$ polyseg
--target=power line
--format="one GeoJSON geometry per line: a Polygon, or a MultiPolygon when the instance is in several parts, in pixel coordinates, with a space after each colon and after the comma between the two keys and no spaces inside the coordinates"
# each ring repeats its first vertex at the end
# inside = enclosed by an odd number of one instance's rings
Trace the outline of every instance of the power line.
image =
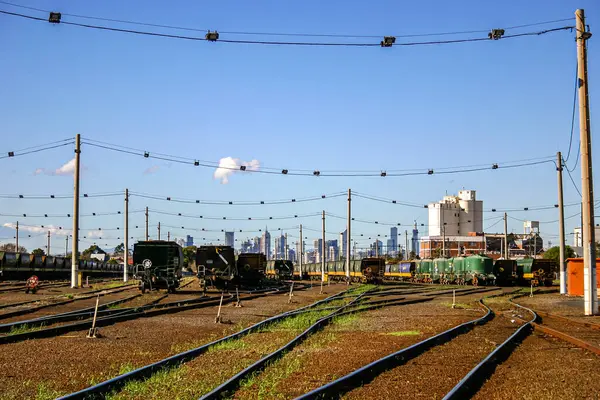
{"type": "Polygon", "coordinates": [[[49,150],[75,143],[74,142],[73,138],[63,140],[49,143],[41,145],[33,146],[18,150],[4,152],[4,155],[0,156],[0,159],[10,158],[44,151],[49,150]]]}
{"type": "Polygon", "coordinates": [[[154,195],[129,191],[130,196],[166,201],[181,203],[195,204],[212,205],[241,205],[245,206],[252,205],[267,205],[282,204],[306,202],[338,197],[345,196],[345,192],[336,193],[310,197],[275,200],[267,200],[253,201],[243,200],[235,201],[217,200],[219,201],[210,200],[188,199],[165,196],[154,195]]]}
{"type": "MultiPolygon", "coordinates": [[[[223,39],[213,40],[206,38],[162,33],[104,26],[65,21],[60,21],[60,24],[76,26],[85,28],[142,35],[196,41],[216,41],[224,43],[241,44],[276,45],[305,46],[346,47],[383,47],[383,43],[360,43],[338,42],[301,42],[279,41],[253,40],[243,40],[223,39]]],[[[463,43],[470,42],[490,41],[490,37],[482,37],[480,38],[472,38],[430,41],[414,42],[394,43],[393,46],[410,46],[463,43]]],[[[553,32],[564,30],[572,30],[574,26],[566,26],[533,32],[528,32],[502,36],[503,39],[515,38],[529,36],[537,36],[553,32]]],[[[47,22],[46,18],[42,18],[28,15],[0,10],[0,13],[8,15],[20,17],[32,20],[47,22]]]]}
{"type": "MultiPolygon", "coordinates": [[[[348,34],[323,34],[307,33],[259,32],[237,31],[218,31],[222,34],[258,36],[277,36],[300,37],[322,37],[345,38],[381,38],[387,35],[370,35],[348,34]]],[[[171,25],[144,22],[86,15],[66,13],[61,13],[62,15],[76,18],[87,19],[118,23],[152,27],[205,33],[209,30],[204,29],[171,25]]],[[[481,33],[488,33],[489,29],[485,30],[472,30],[430,33],[414,34],[404,34],[392,35],[397,38],[441,36],[481,33]]],[[[572,21],[573,17],[539,22],[507,27],[504,30],[518,29],[528,27],[544,25],[561,22],[572,21]]],[[[26,6],[4,1],[0,1],[0,3],[20,8],[41,12],[48,14],[52,11],[33,7],[26,6]]]]}
{"type": "MultiPolygon", "coordinates": [[[[57,195],[53,194],[39,195],[10,194],[0,194],[0,198],[7,199],[27,199],[31,200],[62,199],[73,199],[73,195],[57,195]]],[[[80,196],[80,198],[89,198],[106,197],[123,196],[123,192],[110,192],[106,193],[86,193],[80,196]]]]}
{"type": "Polygon", "coordinates": [[[296,176],[351,177],[398,177],[441,174],[452,174],[502,169],[517,168],[542,164],[547,163],[554,163],[553,157],[546,159],[546,157],[534,159],[524,160],[524,162],[503,163],[481,164],[480,166],[462,167],[444,167],[437,170],[433,169],[413,170],[405,170],[408,172],[387,172],[382,170],[356,173],[358,172],[336,170],[335,172],[325,171],[321,171],[317,169],[311,170],[306,169],[300,170],[293,170],[285,168],[262,167],[259,169],[254,169],[243,165],[234,167],[222,166],[217,162],[211,161],[202,161],[186,157],[162,154],[139,149],[135,149],[112,144],[101,144],[85,139],[81,142],[92,146],[108,150],[146,158],[150,158],[207,168],[215,168],[232,171],[267,174],[288,175],[296,176]]]}
{"type": "Polygon", "coordinates": [[[573,99],[572,112],[572,116],[570,136],[569,143],[568,151],[566,159],[564,160],[565,164],[569,159],[571,152],[573,138],[575,121],[575,115],[577,98],[578,82],[579,82],[578,75],[578,65],[576,61],[575,67],[576,65],[575,72],[575,79],[573,99]]]}
{"type": "Polygon", "coordinates": [[[572,176],[571,172],[568,167],[566,168],[565,168],[572,184],[575,189],[579,195],[581,198],[582,196],[581,191],[580,191],[575,182],[572,176]]]}

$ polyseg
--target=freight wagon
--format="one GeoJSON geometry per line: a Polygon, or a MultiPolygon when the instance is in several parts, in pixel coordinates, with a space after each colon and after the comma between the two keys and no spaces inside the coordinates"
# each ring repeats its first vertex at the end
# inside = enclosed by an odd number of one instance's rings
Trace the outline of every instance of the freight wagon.
{"type": "MultiPolygon", "coordinates": [[[[166,289],[169,293],[173,292],[179,287],[182,276],[183,256],[182,248],[177,243],[169,241],[141,241],[134,244],[133,260],[136,272],[135,277],[141,280],[139,288],[143,294],[146,290],[161,289],[166,289]]],[[[92,268],[95,268],[96,261],[90,261],[92,268]]]]}

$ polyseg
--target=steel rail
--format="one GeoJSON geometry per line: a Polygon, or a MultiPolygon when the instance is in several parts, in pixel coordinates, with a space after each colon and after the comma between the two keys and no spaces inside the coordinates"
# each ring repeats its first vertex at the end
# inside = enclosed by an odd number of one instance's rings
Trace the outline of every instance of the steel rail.
{"type": "MultiPolygon", "coordinates": [[[[191,299],[184,301],[177,301],[155,305],[150,304],[134,308],[119,310],[114,314],[102,317],[96,320],[96,326],[105,326],[120,322],[131,320],[139,318],[144,318],[173,313],[200,308],[214,306],[219,304],[219,298],[211,297],[204,297],[197,299],[191,299]]],[[[3,336],[0,336],[0,344],[8,343],[37,338],[51,337],[64,333],[89,328],[90,320],[83,321],[70,324],[33,330],[26,332],[3,336]]],[[[251,295],[244,300],[250,300],[268,295],[270,293],[251,295]]],[[[233,301],[233,297],[223,299],[223,304],[227,304],[233,301]]]]}
{"type": "Polygon", "coordinates": [[[512,352],[533,330],[533,324],[537,318],[537,314],[532,310],[513,302],[514,305],[532,314],[533,318],[522,325],[508,338],[490,353],[476,366],[452,389],[444,396],[443,400],[461,400],[471,398],[494,372],[496,367],[509,357],[512,352]]]}
{"type": "Polygon", "coordinates": [[[348,303],[340,307],[335,311],[326,316],[321,318],[305,330],[282,347],[263,357],[248,367],[239,372],[229,379],[206,394],[202,395],[199,399],[205,400],[210,399],[219,399],[226,393],[231,391],[237,388],[243,379],[253,373],[260,371],[265,367],[267,363],[279,357],[284,353],[292,349],[304,340],[310,335],[326,325],[335,317],[339,315],[346,308],[351,306],[362,298],[366,292],[360,294],[348,303]]]}
{"type": "MultiPolygon", "coordinates": [[[[600,347],[559,330],[546,325],[543,318],[539,318],[539,322],[531,322],[534,329],[576,346],[594,353],[600,356],[600,347]]],[[[596,330],[600,330],[600,325],[588,322],[579,321],[566,317],[550,313],[537,311],[532,309],[531,311],[540,316],[552,319],[552,318],[563,321],[563,322],[582,326],[596,330]]],[[[513,302],[516,306],[523,307],[518,304],[513,302]]],[[[523,295],[514,297],[523,297],[523,295]]]]}
{"type": "Polygon", "coordinates": [[[343,394],[372,380],[382,373],[388,370],[404,364],[433,347],[441,345],[451,340],[455,337],[470,331],[476,325],[483,325],[493,318],[495,313],[481,301],[479,302],[487,311],[485,315],[481,317],[458,325],[445,331],[374,361],[346,375],[324,385],[296,398],[296,400],[318,399],[323,398],[338,398],[343,394]]]}
{"type": "Polygon", "coordinates": [[[195,358],[204,353],[210,348],[225,341],[239,338],[261,328],[266,325],[288,317],[299,311],[315,307],[334,300],[348,291],[345,291],[328,297],[324,299],[292,311],[282,313],[266,319],[242,330],[201,346],[169,357],[97,384],[76,392],[60,397],[59,400],[74,399],[88,399],[102,396],[114,390],[121,389],[128,381],[146,379],[155,373],[165,368],[177,365],[195,358]]]}
{"type": "MultiPolygon", "coordinates": [[[[116,290],[108,291],[112,289],[100,289],[96,291],[92,292],[86,292],[84,297],[75,298],[57,302],[53,303],[43,304],[35,307],[19,310],[12,311],[7,313],[0,314],[0,320],[35,312],[43,309],[67,304],[82,300],[85,300],[90,298],[95,297],[94,294],[99,292],[101,296],[119,293],[123,291],[128,290],[135,289],[135,285],[127,285],[127,287],[120,287],[116,290]]],[[[44,301],[43,299],[35,301],[44,301]]]]}
{"type": "MultiPolygon", "coordinates": [[[[40,326],[44,326],[53,323],[77,320],[87,317],[91,317],[94,313],[96,307],[92,306],[77,310],[70,311],[58,314],[54,314],[40,317],[28,320],[18,321],[8,323],[0,324],[0,333],[4,333],[23,326],[27,326],[32,328],[40,326]]],[[[106,310],[108,307],[120,304],[141,296],[141,294],[134,294],[134,295],[119,299],[99,305],[98,310],[101,311],[106,310]]]]}

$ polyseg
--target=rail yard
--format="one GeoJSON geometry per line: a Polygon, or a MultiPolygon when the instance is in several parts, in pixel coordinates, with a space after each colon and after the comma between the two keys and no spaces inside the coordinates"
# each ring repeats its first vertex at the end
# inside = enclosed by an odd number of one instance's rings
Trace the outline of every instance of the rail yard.
{"type": "Polygon", "coordinates": [[[72,2],[29,0],[0,1],[3,61],[2,129],[0,215],[0,400],[144,400],[149,399],[208,400],[426,399],[447,400],[600,400],[600,373],[600,225],[596,219],[600,201],[594,198],[588,46],[600,5],[589,1],[589,13],[562,2],[409,2],[254,2],[72,2]]]}
{"type": "Polygon", "coordinates": [[[590,398],[600,390],[599,382],[568,371],[576,366],[592,372],[600,367],[600,321],[598,317],[582,318],[576,314],[580,299],[559,297],[554,288],[474,286],[385,281],[378,284],[330,282],[323,284],[311,280],[279,281],[258,290],[225,291],[201,287],[197,277],[183,278],[180,288],[170,293],[164,290],[141,293],[139,285],[103,281],[83,289],[44,286],[26,302],[21,292],[0,291],[1,386],[3,399],[34,398],[109,398],[114,399],[169,398],[193,399],[202,398],[348,398],[355,399],[408,397],[427,398],[508,398],[497,394],[499,389],[513,397],[540,398],[550,394],[562,398],[590,398]],[[88,338],[97,298],[99,302],[96,338],[88,338]]]}

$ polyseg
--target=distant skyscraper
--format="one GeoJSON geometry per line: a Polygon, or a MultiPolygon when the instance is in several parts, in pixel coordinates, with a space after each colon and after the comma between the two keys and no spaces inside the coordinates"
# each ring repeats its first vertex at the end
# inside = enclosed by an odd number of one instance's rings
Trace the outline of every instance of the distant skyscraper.
{"type": "Polygon", "coordinates": [[[270,234],[267,229],[266,229],[261,238],[260,248],[260,252],[264,254],[266,254],[265,255],[267,259],[271,259],[271,238],[270,234]]]}
{"type": "Polygon", "coordinates": [[[182,247],[185,247],[186,245],[186,241],[183,239],[176,239],[176,243],[182,247]]]}
{"type": "Polygon", "coordinates": [[[282,234],[280,237],[276,237],[275,240],[275,255],[276,259],[285,259],[286,257],[286,240],[285,235],[282,234]]]}
{"type": "Polygon", "coordinates": [[[233,248],[234,246],[234,232],[232,231],[230,232],[225,232],[225,245],[233,248]]]}
{"type": "Polygon", "coordinates": [[[186,247],[193,246],[194,244],[193,237],[189,235],[186,236],[186,241],[185,245],[186,247]]]}
{"type": "Polygon", "coordinates": [[[388,245],[387,254],[394,256],[398,253],[399,248],[398,247],[398,231],[397,227],[391,227],[390,230],[390,242],[388,245]]]}
{"type": "Polygon", "coordinates": [[[346,255],[347,249],[347,229],[340,233],[340,240],[339,238],[340,247],[339,252],[341,256],[342,257],[346,258],[348,256],[346,255]]]}
{"type": "Polygon", "coordinates": [[[412,240],[411,238],[412,244],[412,251],[413,251],[415,255],[419,255],[419,232],[417,228],[417,224],[415,220],[412,235],[412,240]]]}
{"type": "Polygon", "coordinates": [[[317,239],[313,241],[313,245],[314,251],[315,262],[318,263],[322,262],[322,251],[323,253],[322,244],[323,243],[322,239],[317,239]]]}

